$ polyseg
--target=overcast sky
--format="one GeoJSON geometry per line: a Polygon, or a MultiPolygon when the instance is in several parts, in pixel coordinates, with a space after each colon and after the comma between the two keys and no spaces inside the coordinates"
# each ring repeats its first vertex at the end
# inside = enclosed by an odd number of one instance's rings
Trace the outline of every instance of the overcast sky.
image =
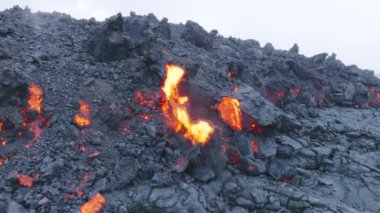
{"type": "Polygon", "coordinates": [[[267,42],[271,42],[277,49],[289,49],[294,43],[298,43],[302,55],[311,56],[323,52],[336,53],[338,58],[347,64],[357,64],[360,68],[373,70],[380,75],[380,0],[375,0],[0,0],[0,11],[17,4],[23,7],[27,6],[33,11],[55,11],[67,13],[76,18],[86,18],[95,17],[98,21],[120,12],[124,15],[129,15],[129,11],[134,11],[139,15],[144,15],[152,12],[160,19],[165,16],[173,23],[184,23],[189,19],[197,22],[207,30],[217,29],[224,36],[231,36],[245,39],[252,38],[258,40],[262,46],[267,42]]]}

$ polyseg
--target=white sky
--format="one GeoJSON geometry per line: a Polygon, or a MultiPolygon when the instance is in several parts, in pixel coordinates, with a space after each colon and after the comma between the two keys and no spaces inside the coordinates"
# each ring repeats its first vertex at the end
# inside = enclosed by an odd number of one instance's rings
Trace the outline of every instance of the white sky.
{"type": "Polygon", "coordinates": [[[338,58],[347,64],[357,64],[360,68],[373,70],[380,76],[380,0],[375,0],[0,0],[0,11],[17,4],[23,7],[27,6],[34,11],[44,11],[48,12],[55,11],[67,13],[76,18],[87,18],[94,17],[98,20],[102,20],[119,12],[126,16],[130,11],[134,11],[139,15],[144,15],[152,12],[160,19],[165,16],[173,23],[184,23],[189,19],[197,22],[207,30],[216,29],[224,36],[232,36],[244,39],[252,38],[259,41],[262,46],[267,42],[271,42],[277,49],[289,49],[294,43],[298,43],[302,55],[311,56],[323,52],[336,53],[338,58]]]}

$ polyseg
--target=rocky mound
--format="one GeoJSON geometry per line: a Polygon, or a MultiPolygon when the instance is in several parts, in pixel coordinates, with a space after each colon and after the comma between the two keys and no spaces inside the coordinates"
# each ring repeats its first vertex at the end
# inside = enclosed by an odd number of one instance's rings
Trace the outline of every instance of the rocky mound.
{"type": "Polygon", "coordinates": [[[60,13],[32,13],[27,9],[16,7],[0,13],[0,212],[228,212],[380,212],[380,113],[380,80],[370,71],[353,66],[346,66],[333,55],[321,54],[309,58],[299,54],[297,44],[288,51],[277,50],[269,43],[261,47],[258,41],[223,37],[215,30],[208,32],[196,23],[189,21],[185,24],[170,24],[167,19],[159,20],[153,15],[139,16],[132,13],[127,18],[119,14],[103,22],[92,20],[77,20],[60,13]],[[170,69],[186,71],[172,87],[169,94],[164,88],[170,69]],[[207,137],[197,138],[208,124],[211,129],[207,137]],[[184,110],[188,119],[179,116],[184,110]],[[204,126],[197,130],[197,124],[204,126]]]}

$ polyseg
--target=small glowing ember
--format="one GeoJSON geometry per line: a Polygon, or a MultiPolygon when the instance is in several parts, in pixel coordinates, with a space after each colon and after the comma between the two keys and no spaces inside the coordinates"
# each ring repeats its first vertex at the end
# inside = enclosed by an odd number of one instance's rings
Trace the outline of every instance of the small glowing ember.
{"type": "Polygon", "coordinates": [[[229,78],[233,78],[233,75],[231,71],[228,71],[227,74],[228,79],[229,78]]]}
{"type": "Polygon", "coordinates": [[[296,96],[300,96],[301,94],[301,89],[299,88],[291,88],[290,91],[292,95],[296,96]]]}
{"type": "Polygon", "coordinates": [[[242,125],[242,114],[239,107],[240,104],[238,100],[227,96],[222,98],[222,100],[218,106],[218,110],[220,114],[222,120],[226,123],[232,128],[236,131],[242,131],[243,126],[242,125]]]}
{"type": "Polygon", "coordinates": [[[7,144],[7,140],[2,138],[0,138],[0,145],[5,146],[7,144]]]}
{"type": "Polygon", "coordinates": [[[185,138],[191,140],[193,144],[199,143],[204,144],[209,140],[214,131],[214,129],[208,122],[204,121],[193,122],[190,117],[188,113],[187,108],[183,105],[188,102],[188,97],[179,95],[179,85],[181,81],[185,74],[185,70],[178,66],[172,64],[168,64],[165,66],[166,72],[166,78],[162,90],[165,95],[165,99],[162,104],[162,110],[166,120],[167,124],[178,133],[183,132],[185,138]]]}
{"type": "Polygon", "coordinates": [[[151,115],[147,114],[142,114],[140,117],[144,120],[149,120],[153,117],[151,115]]]}
{"type": "Polygon", "coordinates": [[[26,187],[31,188],[33,185],[33,178],[29,176],[25,175],[19,175],[18,177],[18,181],[20,185],[26,187]]]}
{"type": "Polygon", "coordinates": [[[256,167],[255,166],[251,164],[247,164],[247,170],[252,173],[255,173],[256,171],[256,167]]]}
{"type": "Polygon", "coordinates": [[[79,188],[81,187],[77,187],[76,189],[76,193],[78,197],[79,197],[83,196],[84,192],[79,188]]]}
{"type": "Polygon", "coordinates": [[[251,143],[252,150],[254,154],[257,154],[259,151],[259,144],[254,140],[252,140],[251,143]]]}
{"type": "Polygon", "coordinates": [[[91,123],[90,117],[91,111],[89,106],[86,102],[82,101],[80,101],[80,114],[76,114],[73,119],[75,124],[80,128],[84,128],[88,127],[91,123]]]}
{"type": "Polygon", "coordinates": [[[186,166],[188,164],[188,160],[185,158],[180,158],[180,160],[179,158],[175,164],[174,168],[175,170],[179,170],[186,166]]]}
{"type": "Polygon", "coordinates": [[[286,185],[288,185],[292,183],[292,179],[288,177],[286,177],[281,181],[286,185]]]}
{"type": "Polygon", "coordinates": [[[96,213],[100,211],[106,202],[105,198],[99,193],[95,194],[90,200],[83,204],[80,209],[80,213],[96,213]]]}
{"type": "Polygon", "coordinates": [[[235,93],[239,91],[239,88],[238,87],[235,87],[232,89],[232,93],[235,93]]]}
{"type": "Polygon", "coordinates": [[[245,121],[246,120],[248,126],[247,129],[249,132],[253,132],[257,134],[259,134],[263,133],[263,130],[259,125],[256,120],[252,118],[252,117],[248,115],[248,116],[245,117],[245,121]]]}

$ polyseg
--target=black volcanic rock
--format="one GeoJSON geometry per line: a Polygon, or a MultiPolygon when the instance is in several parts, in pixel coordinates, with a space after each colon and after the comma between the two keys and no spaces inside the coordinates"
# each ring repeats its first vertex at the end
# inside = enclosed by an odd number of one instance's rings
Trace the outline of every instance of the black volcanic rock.
{"type": "Polygon", "coordinates": [[[31,13],[29,9],[13,8],[0,12],[0,205],[4,212],[77,212],[82,204],[99,192],[106,199],[103,212],[252,212],[380,212],[378,195],[380,151],[380,80],[370,71],[344,65],[336,56],[322,53],[309,58],[299,54],[299,47],[295,44],[289,51],[277,50],[270,43],[263,45],[252,39],[224,38],[215,31],[207,32],[197,23],[189,21],[184,25],[172,24],[165,18],[160,21],[152,14],[141,16],[132,13],[127,18],[119,14],[101,22],[91,20],[77,20],[60,13],[31,13]],[[208,143],[193,145],[185,136],[183,131],[177,132],[170,128],[162,112],[163,100],[161,87],[165,76],[165,65],[169,63],[181,66],[187,70],[179,88],[180,94],[190,97],[186,105],[193,122],[204,120],[212,125],[214,133],[208,143]],[[223,121],[217,109],[220,101],[225,95],[238,99],[243,123],[241,131],[233,129],[223,121]],[[91,122],[87,128],[75,128],[74,115],[83,115],[91,122]],[[43,91],[41,98],[31,98],[30,83],[38,84],[43,91]],[[33,100],[42,103],[42,113],[30,108],[33,100]],[[80,102],[89,104],[88,112],[80,111],[80,102]]]}
{"type": "Polygon", "coordinates": [[[213,40],[212,35],[211,35],[206,31],[198,24],[194,22],[188,20],[181,35],[181,38],[191,43],[196,46],[207,49],[207,50],[212,48],[213,46],[213,40]]]}

